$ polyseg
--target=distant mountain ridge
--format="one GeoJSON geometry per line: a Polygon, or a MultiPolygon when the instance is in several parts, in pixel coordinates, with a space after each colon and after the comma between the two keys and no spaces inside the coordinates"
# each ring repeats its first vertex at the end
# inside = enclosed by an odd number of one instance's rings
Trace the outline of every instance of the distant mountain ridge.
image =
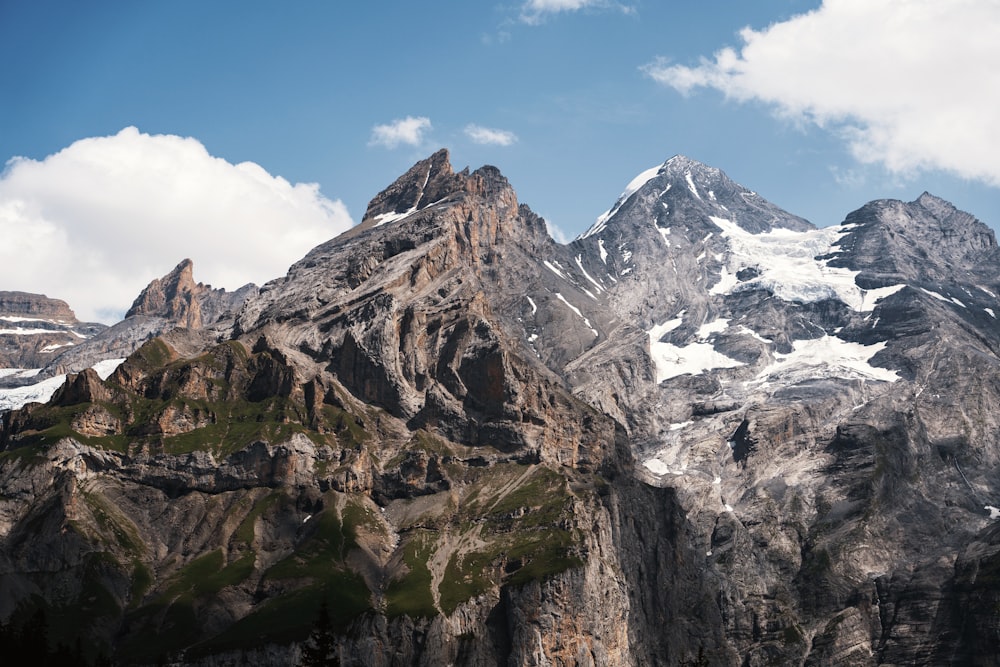
{"type": "Polygon", "coordinates": [[[64,301],[39,295],[22,292],[0,291],[0,368],[37,368],[54,355],[56,351],[76,344],[106,328],[100,324],[79,322],[74,313],[64,301]]]}
{"type": "Polygon", "coordinates": [[[92,369],[69,375],[50,402],[4,413],[0,422],[0,583],[5,591],[0,616],[14,623],[34,603],[62,622],[60,640],[73,641],[70,619],[86,614],[87,641],[128,665],[156,662],[294,664],[324,601],[332,617],[325,636],[342,664],[691,664],[997,664],[1000,647],[1000,522],[1000,253],[991,229],[929,193],[911,202],[875,200],[823,230],[773,205],[716,169],[679,155],[639,174],[589,230],[567,245],[557,244],[496,167],[454,171],[444,150],[416,164],[371,201],[361,225],[313,249],[281,278],[225,298],[194,282],[188,262],[145,289],[122,326],[137,349],[106,379],[92,369]]]}

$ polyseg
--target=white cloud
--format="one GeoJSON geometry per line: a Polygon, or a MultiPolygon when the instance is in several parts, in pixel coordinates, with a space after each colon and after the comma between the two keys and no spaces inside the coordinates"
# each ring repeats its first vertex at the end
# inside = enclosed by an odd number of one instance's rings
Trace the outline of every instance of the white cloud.
{"type": "Polygon", "coordinates": [[[609,0],[528,0],[522,5],[520,17],[521,21],[530,25],[536,25],[542,22],[547,16],[567,12],[573,12],[585,9],[615,9],[627,14],[635,13],[634,7],[609,0]]]}
{"type": "Polygon", "coordinates": [[[558,243],[564,245],[568,244],[573,239],[563,229],[547,218],[543,217],[549,236],[558,243]]]}
{"type": "Polygon", "coordinates": [[[379,145],[392,149],[402,144],[417,146],[422,142],[424,133],[432,127],[429,118],[408,116],[403,119],[398,119],[388,124],[373,126],[369,145],[379,145]]]}
{"type": "Polygon", "coordinates": [[[249,161],[235,165],[209,154],[198,140],[170,135],[148,135],[131,126],[112,136],[83,139],[41,161],[14,157],[0,177],[0,289],[41,293],[67,301],[81,320],[117,321],[150,279],[164,275],[186,256],[194,260],[196,280],[233,290],[249,282],[262,283],[279,276],[310,249],[353,225],[344,204],[324,198],[316,184],[292,184],[249,161]]]}
{"type": "Polygon", "coordinates": [[[785,117],[815,124],[840,134],[861,163],[880,163],[897,174],[933,167],[1000,186],[1000,126],[995,119],[1000,103],[1000,39],[1000,2],[976,0],[895,0],[891,2],[864,0],[825,0],[820,8],[759,31],[747,28],[740,33],[744,45],[738,50],[726,47],[693,68],[658,60],[642,68],[650,77],[685,94],[699,87],[713,88],[738,101],[760,101],[773,106],[785,117]]]}
{"type": "Polygon", "coordinates": [[[512,132],[504,130],[487,128],[473,124],[470,124],[465,127],[464,132],[473,142],[479,144],[505,146],[509,146],[517,141],[517,136],[512,132]]]}

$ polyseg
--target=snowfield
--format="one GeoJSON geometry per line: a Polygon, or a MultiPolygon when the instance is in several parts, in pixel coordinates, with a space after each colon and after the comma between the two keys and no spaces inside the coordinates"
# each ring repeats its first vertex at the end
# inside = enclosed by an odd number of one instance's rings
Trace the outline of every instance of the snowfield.
{"type": "Polygon", "coordinates": [[[901,284],[866,291],[856,285],[855,278],[859,272],[828,265],[827,261],[816,258],[835,252],[834,246],[853,226],[844,225],[806,231],[775,229],[767,233],[753,234],[728,219],[711,216],[711,221],[722,229],[722,235],[728,240],[729,250],[718,283],[710,289],[710,294],[723,295],[750,289],[765,289],[784,301],[808,303],[829,299],[838,299],[857,312],[868,312],[874,309],[877,302],[906,287],[901,284]],[[741,282],[735,277],[741,269],[755,268],[760,273],[755,278],[741,282]]]}
{"type": "MultiPolygon", "coordinates": [[[[56,390],[64,384],[67,377],[64,373],[31,385],[7,389],[0,389],[0,410],[8,410],[17,409],[30,402],[37,402],[44,403],[51,399],[56,390]]],[[[109,377],[125,358],[100,361],[92,367],[103,381],[109,377]]],[[[40,369],[0,369],[0,377],[22,374],[25,378],[38,373],[40,369]]]]}

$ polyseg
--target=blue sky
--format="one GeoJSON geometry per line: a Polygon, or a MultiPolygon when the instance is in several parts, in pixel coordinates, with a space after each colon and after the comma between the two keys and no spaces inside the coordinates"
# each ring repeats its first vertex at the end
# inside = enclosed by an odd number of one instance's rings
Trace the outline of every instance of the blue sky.
{"type": "Polygon", "coordinates": [[[679,152],[712,165],[786,209],[825,227],[875,197],[913,199],[927,189],[997,227],[1000,222],[997,98],[1000,51],[991,43],[1000,15],[995,1],[719,0],[708,3],[594,0],[508,0],[499,2],[169,1],[140,3],[10,0],[0,10],[0,161],[12,160],[0,181],[0,230],[10,242],[0,252],[0,289],[47,290],[95,319],[112,320],[151,277],[163,274],[186,255],[195,258],[197,278],[228,287],[275,277],[309,248],[362,217],[367,201],[413,163],[441,147],[450,148],[454,167],[496,164],[512,182],[521,199],[570,238],[586,229],[637,173],[679,152]],[[240,252],[214,255],[198,237],[208,229],[240,252]],[[84,272],[104,280],[64,288],[84,272]],[[228,210],[225,202],[259,201],[255,207],[228,210]],[[88,263],[59,273],[52,265],[83,261],[88,263]],[[262,246],[239,246],[248,236],[260,236],[262,246]],[[50,257],[43,248],[49,241],[64,248],[50,257]],[[105,268],[117,260],[127,265],[118,275],[105,268]],[[297,242],[267,236],[285,229],[297,242]],[[230,198],[205,203],[215,191],[230,198]]]}

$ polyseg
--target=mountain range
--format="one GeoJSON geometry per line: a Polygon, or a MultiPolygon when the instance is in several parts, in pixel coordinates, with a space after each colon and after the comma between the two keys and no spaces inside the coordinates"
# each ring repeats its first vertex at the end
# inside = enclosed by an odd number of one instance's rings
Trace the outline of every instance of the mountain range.
{"type": "Polygon", "coordinates": [[[0,617],[14,632],[34,613],[45,612],[54,642],[82,641],[89,656],[103,651],[119,664],[295,664],[322,643],[345,665],[770,665],[991,665],[1000,662],[1000,415],[1000,251],[990,227],[927,192],[911,202],[874,200],[822,230],[777,207],[716,169],[679,155],[639,174],[588,231],[568,244],[556,243],[496,167],[454,172],[445,150],[417,163],[372,200],[360,225],[312,250],[281,278],[230,293],[194,283],[190,261],[146,288],[120,325],[82,329],[64,303],[38,299],[35,311],[17,310],[18,293],[0,293],[0,319],[12,327],[40,314],[74,343],[18,335],[23,347],[5,372],[8,386],[51,378],[45,404],[14,395],[0,419],[0,617]],[[13,366],[44,367],[33,379],[13,366]]]}

